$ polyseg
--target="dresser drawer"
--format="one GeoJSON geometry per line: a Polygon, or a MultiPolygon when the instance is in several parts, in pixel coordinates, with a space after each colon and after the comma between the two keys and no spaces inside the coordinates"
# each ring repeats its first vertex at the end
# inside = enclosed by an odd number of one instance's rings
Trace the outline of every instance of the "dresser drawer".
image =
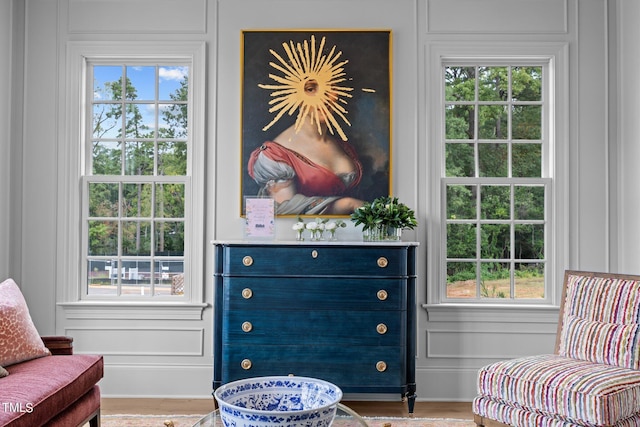
{"type": "Polygon", "coordinates": [[[229,310],[223,320],[222,331],[223,346],[235,343],[246,345],[284,345],[294,343],[311,347],[321,345],[332,347],[341,346],[401,346],[406,340],[406,312],[402,311],[389,312],[379,311],[374,312],[356,311],[315,310],[311,311],[275,311],[271,310],[239,311],[229,310]]]}
{"type": "Polygon", "coordinates": [[[359,278],[322,278],[312,277],[290,278],[225,277],[223,280],[225,309],[249,309],[253,310],[262,309],[321,309],[334,310],[338,309],[353,310],[395,310],[406,309],[406,281],[401,279],[387,278],[381,279],[359,278]]]}
{"type": "Polygon", "coordinates": [[[391,388],[389,392],[398,391],[400,386],[404,384],[406,372],[404,348],[400,347],[322,346],[250,346],[235,345],[227,347],[223,359],[223,383],[254,376],[288,375],[307,376],[323,379],[335,383],[345,391],[355,391],[350,389],[361,388],[366,385],[375,388],[391,388]],[[384,368],[380,363],[384,363],[384,368]]]}
{"type": "Polygon", "coordinates": [[[310,246],[291,246],[281,245],[275,246],[263,245],[259,246],[243,245],[241,246],[228,246],[224,248],[224,264],[222,268],[225,275],[235,276],[239,275],[256,276],[260,277],[268,275],[307,277],[311,276],[352,275],[371,276],[407,276],[407,251],[405,247],[367,247],[356,250],[349,247],[334,247],[326,245],[310,246]]]}

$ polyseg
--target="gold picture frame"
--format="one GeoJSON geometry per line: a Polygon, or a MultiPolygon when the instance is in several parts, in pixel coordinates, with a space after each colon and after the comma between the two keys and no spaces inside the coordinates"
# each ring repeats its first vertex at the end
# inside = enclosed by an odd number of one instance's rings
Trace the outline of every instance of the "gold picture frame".
{"type": "Polygon", "coordinates": [[[392,35],[390,30],[324,30],[243,30],[241,37],[241,164],[241,216],[245,215],[244,199],[248,197],[274,197],[277,216],[348,216],[359,203],[391,194],[392,136],[391,115],[392,85],[392,35]]]}

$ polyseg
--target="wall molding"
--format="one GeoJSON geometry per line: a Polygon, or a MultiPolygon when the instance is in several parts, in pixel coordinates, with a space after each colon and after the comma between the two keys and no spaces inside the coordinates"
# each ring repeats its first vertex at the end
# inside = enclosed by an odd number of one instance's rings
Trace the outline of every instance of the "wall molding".
{"type": "Polygon", "coordinates": [[[510,305],[448,304],[423,304],[422,308],[427,312],[429,323],[438,322],[458,322],[491,323],[495,322],[504,323],[536,323],[557,324],[559,313],[559,306],[510,305]]]}
{"type": "Polygon", "coordinates": [[[146,303],[114,302],[83,302],[58,303],[57,305],[62,308],[66,319],[87,320],[94,320],[101,319],[114,320],[118,319],[125,320],[202,320],[204,310],[210,305],[206,303],[197,304],[146,303]]]}
{"type": "Polygon", "coordinates": [[[65,329],[65,334],[74,337],[74,352],[81,353],[96,353],[106,356],[124,356],[172,357],[187,356],[200,357],[204,356],[204,339],[205,329],[196,327],[70,327],[65,329]],[[117,350],[121,345],[123,350],[117,350]]]}
{"type": "Polygon", "coordinates": [[[102,398],[154,398],[169,399],[173,398],[188,399],[212,399],[212,365],[183,363],[175,363],[155,364],[143,363],[139,364],[133,363],[122,364],[105,362],[104,376],[100,383],[101,393],[102,398]]]}
{"type": "Polygon", "coordinates": [[[106,34],[117,35],[125,33],[152,34],[207,34],[207,0],[93,0],[88,2],[83,0],[67,0],[68,4],[67,19],[67,30],[69,34],[106,34]],[[91,15],[91,19],[86,18],[91,15]]]}
{"type": "Polygon", "coordinates": [[[458,0],[427,0],[426,19],[428,33],[453,34],[469,33],[486,34],[566,34],[569,30],[568,0],[538,0],[534,2],[527,0],[485,0],[481,1],[458,0]],[[522,19],[513,19],[518,16],[522,19]]]}

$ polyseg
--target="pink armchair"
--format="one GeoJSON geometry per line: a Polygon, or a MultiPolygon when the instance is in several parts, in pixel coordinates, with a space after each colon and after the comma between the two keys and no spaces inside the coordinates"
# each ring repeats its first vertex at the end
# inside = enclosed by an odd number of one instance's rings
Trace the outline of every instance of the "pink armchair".
{"type": "Polygon", "coordinates": [[[549,427],[640,426],[640,276],[620,275],[573,271],[566,271],[555,353],[497,362],[480,369],[478,379],[478,394],[472,404],[477,426],[532,426],[549,427]]]}

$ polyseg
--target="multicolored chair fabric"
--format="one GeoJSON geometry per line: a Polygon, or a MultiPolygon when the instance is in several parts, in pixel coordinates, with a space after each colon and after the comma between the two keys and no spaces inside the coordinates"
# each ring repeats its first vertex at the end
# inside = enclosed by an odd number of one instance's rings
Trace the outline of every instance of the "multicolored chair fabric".
{"type": "Polygon", "coordinates": [[[573,271],[566,271],[555,354],[537,355],[493,363],[481,369],[478,376],[478,394],[472,403],[477,426],[558,427],[590,427],[601,426],[640,427],[640,276],[621,275],[573,271]]]}

